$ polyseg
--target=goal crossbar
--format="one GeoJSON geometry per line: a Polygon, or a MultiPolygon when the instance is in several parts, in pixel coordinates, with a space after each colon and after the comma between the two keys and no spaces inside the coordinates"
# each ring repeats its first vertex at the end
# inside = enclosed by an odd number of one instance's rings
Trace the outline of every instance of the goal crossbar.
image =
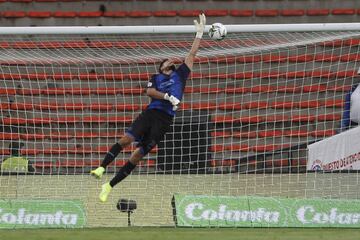
{"type": "MultiPolygon", "coordinates": [[[[193,33],[195,30],[193,25],[178,25],[174,26],[170,25],[166,25],[162,26],[69,26],[53,27],[54,26],[47,27],[0,27],[0,35],[6,35],[17,34],[17,35],[40,34],[116,34],[157,34],[180,33],[193,33]]],[[[264,24],[232,25],[225,25],[229,33],[252,32],[303,32],[326,31],[355,31],[360,30],[360,23],[316,23],[312,24],[264,24]]],[[[210,25],[205,27],[205,32],[208,32],[210,25]]]]}

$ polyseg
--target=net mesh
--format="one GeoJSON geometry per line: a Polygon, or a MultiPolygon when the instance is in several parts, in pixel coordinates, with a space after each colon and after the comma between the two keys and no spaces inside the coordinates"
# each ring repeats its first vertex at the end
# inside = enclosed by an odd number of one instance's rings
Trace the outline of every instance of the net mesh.
{"type": "Polygon", "coordinates": [[[230,34],[222,41],[203,40],[191,76],[187,82],[184,98],[171,132],[167,134],[165,140],[146,157],[126,180],[117,186],[106,204],[98,204],[98,194],[102,183],[109,179],[126,161],[135,147],[126,148],[108,168],[105,179],[97,182],[87,174],[98,165],[108,150],[122,135],[126,129],[149,102],[144,90],[151,75],[155,73],[161,60],[169,58],[181,63],[191,47],[193,35],[80,35],[0,36],[0,81],[1,118],[0,149],[3,160],[10,156],[16,147],[34,168],[25,174],[20,170],[2,171],[0,177],[0,198],[33,199],[78,199],[84,202],[89,226],[123,226],[127,224],[127,216],[118,212],[115,207],[118,198],[136,199],[138,207],[134,214],[134,225],[174,225],[170,201],[174,193],[230,196],[249,195],[292,197],[359,198],[358,176],[357,172],[329,173],[306,171],[307,144],[335,135],[340,126],[345,94],[357,80],[359,41],[359,32],[303,32],[299,33],[260,33],[230,34]]]}

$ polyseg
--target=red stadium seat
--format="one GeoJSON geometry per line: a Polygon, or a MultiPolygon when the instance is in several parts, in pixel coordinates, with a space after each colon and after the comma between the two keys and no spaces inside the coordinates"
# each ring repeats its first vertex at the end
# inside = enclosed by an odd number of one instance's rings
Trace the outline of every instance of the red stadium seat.
{"type": "Polygon", "coordinates": [[[288,58],[287,57],[286,55],[272,54],[265,54],[267,55],[263,55],[261,58],[263,62],[278,62],[276,63],[286,62],[288,58]]]}
{"type": "Polygon", "coordinates": [[[268,168],[278,168],[285,167],[289,166],[290,162],[289,159],[272,159],[270,160],[266,160],[265,163],[265,167],[268,168]]]}
{"type": "Polygon", "coordinates": [[[114,107],[116,111],[136,111],[140,110],[141,107],[140,104],[116,104],[114,107]]]}
{"type": "Polygon", "coordinates": [[[354,77],[358,75],[357,71],[355,70],[350,70],[348,71],[341,71],[335,72],[335,77],[340,78],[354,77]]]}
{"type": "Polygon", "coordinates": [[[234,144],[226,146],[225,145],[225,150],[231,151],[234,152],[247,152],[251,149],[250,148],[248,145],[244,144],[234,144]]]}
{"type": "Polygon", "coordinates": [[[301,91],[301,87],[292,85],[287,85],[285,86],[278,86],[276,87],[276,91],[280,93],[300,93],[301,91]]]}
{"type": "Polygon", "coordinates": [[[73,123],[77,123],[81,122],[81,118],[80,117],[70,116],[65,116],[67,117],[62,117],[54,118],[52,121],[55,123],[64,124],[73,123]]]}
{"type": "Polygon", "coordinates": [[[61,106],[61,108],[62,108],[68,111],[83,111],[89,107],[86,104],[82,103],[78,102],[80,103],[66,103],[61,106]]]}
{"type": "Polygon", "coordinates": [[[305,13],[306,12],[302,9],[283,9],[285,10],[281,10],[280,14],[283,16],[303,16],[305,13]]]}
{"type": "Polygon", "coordinates": [[[97,88],[95,89],[90,89],[91,93],[91,94],[102,95],[115,95],[123,92],[122,91],[120,88],[97,88]]]}
{"type": "Polygon", "coordinates": [[[289,120],[289,117],[286,115],[267,115],[263,117],[262,116],[262,120],[269,123],[271,122],[275,123],[280,122],[285,122],[289,120]]]}
{"type": "Polygon", "coordinates": [[[90,104],[89,108],[91,109],[89,110],[96,111],[111,111],[113,107],[113,105],[112,104],[100,103],[93,103],[91,104],[90,104]]]}
{"type": "Polygon", "coordinates": [[[220,17],[227,16],[228,14],[228,10],[222,9],[220,10],[205,10],[205,12],[204,12],[206,16],[213,17],[220,17]]]}
{"type": "Polygon", "coordinates": [[[320,121],[336,121],[341,120],[341,114],[337,114],[331,113],[333,114],[322,114],[317,116],[317,120],[320,121]]]}
{"type": "Polygon", "coordinates": [[[291,116],[291,121],[294,122],[314,122],[316,119],[316,117],[312,115],[295,115],[291,116]]]}
{"type": "Polygon", "coordinates": [[[21,135],[18,133],[13,133],[1,132],[0,135],[0,140],[19,140],[21,135]]]}
{"type": "Polygon", "coordinates": [[[49,102],[47,103],[43,102],[45,103],[34,104],[34,108],[40,110],[50,111],[52,110],[56,111],[62,108],[63,108],[65,107],[61,106],[55,102],[49,102]]]}
{"type": "Polygon", "coordinates": [[[57,12],[53,12],[52,16],[54,17],[63,18],[73,18],[77,16],[77,13],[72,11],[55,11],[57,12]]]}
{"type": "Polygon", "coordinates": [[[12,2],[16,2],[25,3],[29,3],[33,1],[31,0],[8,0],[7,1],[12,2]]]}
{"type": "Polygon", "coordinates": [[[356,9],[334,9],[331,11],[332,15],[354,15],[356,13],[356,9]]]}
{"type": "Polygon", "coordinates": [[[31,103],[11,103],[10,109],[11,108],[13,110],[32,110],[34,109],[34,105],[31,103]]]}
{"type": "Polygon", "coordinates": [[[310,16],[326,16],[330,14],[330,10],[328,9],[308,9],[306,12],[307,15],[310,16]]]}
{"type": "Polygon", "coordinates": [[[342,99],[330,99],[332,100],[327,100],[323,102],[323,105],[326,107],[335,107],[340,108],[344,107],[344,100],[342,99]]]}
{"type": "Polygon", "coordinates": [[[26,12],[22,11],[3,11],[2,13],[2,17],[9,18],[21,18],[26,17],[26,12]]]}
{"type": "Polygon", "coordinates": [[[5,110],[10,108],[11,104],[12,103],[0,103],[0,110],[5,110]]]}
{"type": "Polygon", "coordinates": [[[88,46],[86,42],[84,41],[65,41],[67,42],[62,42],[62,47],[67,48],[86,48],[88,46]]]}
{"type": "Polygon", "coordinates": [[[265,10],[257,10],[255,11],[255,15],[259,17],[274,17],[279,15],[279,11],[275,9],[267,9],[265,10]]]}
{"type": "Polygon", "coordinates": [[[288,56],[288,61],[291,62],[309,62],[314,60],[314,55],[308,54],[301,54],[303,55],[288,56]]]}
{"type": "Polygon", "coordinates": [[[144,93],[144,89],[140,88],[121,88],[119,89],[118,89],[120,94],[126,94],[137,95],[142,94],[144,93]]]}
{"type": "Polygon", "coordinates": [[[16,95],[17,91],[16,89],[10,88],[0,88],[0,95],[16,95]]]}
{"type": "Polygon", "coordinates": [[[340,61],[346,62],[353,61],[360,61],[360,54],[355,53],[353,54],[349,54],[343,55],[340,57],[340,61]]]}
{"type": "Polygon", "coordinates": [[[153,14],[155,17],[175,17],[177,14],[177,12],[175,11],[154,11],[153,14]]]}
{"type": "Polygon", "coordinates": [[[254,15],[254,11],[252,10],[230,10],[229,13],[229,15],[236,17],[250,17],[254,15]]]}
{"type": "Polygon", "coordinates": [[[62,88],[50,88],[46,89],[42,89],[41,93],[45,95],[66,95],[67,91],[66,89],[62,88]]]}
{"type": "Polygon", "coordinates": [[[268,102],[262,101],[255,101],[253,102],[243,103],[243,105],[242,105],[244,109],[263,109],[268,107],[268,102]]]}
{"type": "Polygon", "coordinates": [[[21,134],[21,139],[26,140],[43,140],[47,137],[46,136],[45,134],[40,134],[36,133],[38,134],[21,134]]]}
{"type": "Polygon", "coordinates": [[[242,94],[250,92],[250,88],[242,87],[228,87],[225,89],[225,93],[230,94],[242,94]]]}
{"type": "Polygon", "coordinates": [[[130,11],[129,13],[128,11],[128,16],[131,17],[136,17],[134,18],[143,17],[148,17],[152,16],[152,12],[148,11],[130,11]]]}
{"type": "Polygon", "coordinates": [[[273,86],[259,85],[261,86],[255,86],[251,87],[251,92],[254,93],[265,93],[272,92],[276,90],[273,86]]]}
{"type": "Polygon", "coordinates": [[[230,110],[234,111],[237,110],[241,110],[243,107],[241,103],[223,103],[221,104],[217,107],[221,110],[230,110]]]}
{"type": "Polygon", "coordinates": [[[280,109],[289,109],[298,107],[298,103],[290,101],[275,101],[277,102],[272,102],[270,105],[271,108],[280,109]]]}
{"type": "Polygon", "coordinates": [[[259,131],[258,134],[259,137],[267,138],[268,137],[281,137],[283,134],[283,132],[279,130],[270,130],[266,131],[259,131]]]}
{"type": "Polygon", "coordinates": [[[321,102],[320,102],[316,100],[309,100],[307,101],[302,101],[298,103],[299,108],[317,108],[321,106],[321,102]]]}
{"type": "Polygon", "coordinates": [[[287,130],[283,132],[283,135],[289,137],[307,137],[311,134],[307,131],[301,130],[287,130]]]}
{"type": "Polygon", "coordinates": [[[179,12],[178,10],[178,15],[182,17],[197,17],[203,12],[200,10],[180,10],[179,12]]]}
{"type": "Polygon", "coordinates": [[[107,11],[103,13],[103,16],[106,17],[127,17],[128,13],[125,11],[107,11]]]}
{"type": "Polygon", "coordinates": [[[103,12],[99,11],[85,11],[83,12],[78,12],[78,17],[86,17],[86,18],[101,17],[103,14],[103,12]]]}
{"type": "Polygon", "coordinates": [[[336,131],[332,129],[330,130],[316,130],[311,132],[311,135],[314,137],[330,137],[336,134],[336,131]]]}
{"type": "Polygon", "coordinates": [[[336,55],[335,56],[331,54],[317,54],[319,55],[315,55],[314,60],[320,62],[335,62],[340,60],[340,56],[336,55]]]}
{"type": "Polygon", "coordinates": [[[280,149],[289,147],[291,145],[287,144],[282,145],[280,144],[271,144],[267,145],[258,145],[251,147],[251,150],[255,152],[267,152],[271,151],[280,150],[280,149]]]}
{"type": "Polygon", "coordinates": [[[31,11],[27,13],[27,16],[31,18],[48,18],[52,16],[50,15],[52,15],[50,11],[31,11]]]}
{"type": "Polygon", "coordinates": [[[315,85],[311,85],[303,86],[303,92],[323,92],[327,90],[327,86],[323,84],[313,84],[315,85]]]}

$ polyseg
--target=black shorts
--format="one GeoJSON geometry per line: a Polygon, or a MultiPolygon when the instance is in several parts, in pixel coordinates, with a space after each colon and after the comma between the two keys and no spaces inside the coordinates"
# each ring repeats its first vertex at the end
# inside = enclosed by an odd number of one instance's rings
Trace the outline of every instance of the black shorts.
{"type": "Polygon", "coordinates": [[[141,113],[135,120],[132,124],[130,128],[125,132],[134,138],[137,143],[138,141],[138,146],[143,155],[146,155],[153,148],[163,139],[165,134],[171,130],[171,126],[173,122],[173,117],[159,110],[153,109],[147,109],[141,113]]]}

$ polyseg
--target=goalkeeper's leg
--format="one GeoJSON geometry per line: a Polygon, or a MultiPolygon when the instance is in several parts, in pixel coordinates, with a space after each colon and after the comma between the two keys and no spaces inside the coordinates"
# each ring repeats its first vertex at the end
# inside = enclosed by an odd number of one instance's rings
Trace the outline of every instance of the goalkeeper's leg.
{"type": "Polygon", "coordinates": [[[129,136],[130,135],[126,135],[122,137],[119,142],[114,144],[107,153],[104,158],[100,166],[96,169],[91,171],[90,174],[95,177],[99,179],[100,179],[105,171],[106,167],[115,159],[122,150],[124,148],[129,145],[134,141],[133,137],[129,136]]]}
{"type": "Polygon", "coordinates": [[[99,195],[99,198],[101,202],[106,202],[109,195],[113,187],[127,177],[135,168],[138,163],[144,156],[144,154],[141,148],[137,148],[132,154],[129,161],[125,164],[111,181],[106,183],[102,185],[102,189],[99,195]]]}

